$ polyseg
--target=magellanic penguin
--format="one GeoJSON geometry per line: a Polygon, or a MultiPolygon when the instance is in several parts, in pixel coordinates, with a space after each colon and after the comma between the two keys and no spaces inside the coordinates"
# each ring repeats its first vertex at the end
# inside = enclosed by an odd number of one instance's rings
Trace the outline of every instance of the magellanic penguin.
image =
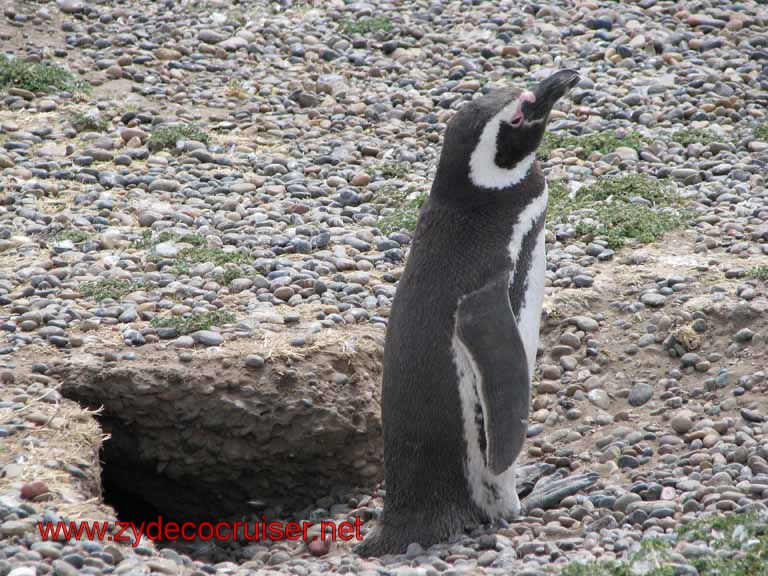
{"type": "Polygon", "coordinates": [[[449,123],[431,192],[420,214],[410,254],[393,303],[386,336],[382,398],[386,497],[382,519],[356,551],[363,556],[401,552],[413,541],[426,546],[442,541],[472,525],[519,515],[520,506],[515,483],[514,463],[520,453],[527,433],[531,381],[536,355],[545,276],[544,222],[548,198],[545,180],[535,157],[553,105],[580,79],[574,70],[560,70],[541,82],[533,91],[499,90],[466,103],[449,123]]]}

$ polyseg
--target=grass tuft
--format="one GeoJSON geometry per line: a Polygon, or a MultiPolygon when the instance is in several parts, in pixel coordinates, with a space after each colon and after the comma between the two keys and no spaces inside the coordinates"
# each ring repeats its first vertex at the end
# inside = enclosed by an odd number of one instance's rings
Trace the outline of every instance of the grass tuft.
{"type": "Polygon", "coordinates": [[[587,157],[596,151],[605,154],[611,153],[620,147],[628,147],[638,151],[645,145],[649,143],[648,139],[637,132],[632,132],[620,138],[615,131],[606,131],[587,134],[579,136],[558,132],[547,132],[541,144],[537,150],[537,155],[541,160],[546,160],[550,157],[553,150],[560,148],[572,150],[581,149],[583,157],[587,157]]]}
{"type": "Polygon", "coordinates": [[[168,231],[167,230],[162,232],[153,239],[152,230],[143,230],[141,238],[132,241],[132,248],[137,249],[148,249],[158,244],[171,241],[179,243],[187,243],[196,246],[201,246],[205,244],[205,237],[197,233],[179,234],[168,231]]]}
{"type": "Polygon", "coordinates": [[[54,239],[59,242],[66,240],[69,240],[76,244],[84,242],[91,238],[91,234],[83,230],[72,228],[63,230],[55,234],[54,239]]]}
{"type": "Polygon", "coordinates": [[[691,573],[690,569],[682,570],[675,562],[671,553],[675,543],[703,541],[711,547],[714,553],[689,560],[700,576],[768,576],[768,532],[765,515],[754,513],[718,515],[703,518],[679,528],[671,541],[653,538],[644,540],[640,543],[640,549],[624,561],[600,560],[587,563],[572,562],[560,572],[560,576],[671,576],[691,573]]]}
{"type": "Polygon", "coordinates": [[[78,132],[90,131],[101,132],[105,130],[109,127],[109,119],[97,115],[79,112],[72,115],[69,121],[78,132]]]}
{"type": "Polygon", "coordinates": [[[243,276],[242,272],[236,268],[229,268],[224,271],[224,274],[220,274],[215,277],[215,281],[219,284],[223,286],[229,286],[232,281],[243,276]]]}
{"type": "Polygon", "coordinates": [[[380,169],[382,176],[386,179],[401,179],[406,177],[409,172],[409,166],[407,162],[388,162],[381,165],[380,169]]]}
{"type": "Polygon", "coordinates": [[[390,188],[390,193],[384,200],[387,205],[392,206],[392,211],[381,217],[377,225],[383,234],[387,235],[403,229],[412,232],[415,230],[418,219],[419,211],[428,198],[428,193],[424,192],[420,192],[413,198],[408,198],[412,194],[412,189],[406,189],[405,191],[393,193],[390,188]]]}
{"type": "Polygon", "coordinates": [[[225,95],[230,98],[233,98],[241,100],[246,99],[248,95],[243,82],[236,79],[231,79],[227,84],[225,90],[225,95]]]}
{"type": "Polygon", "coordinates": [[[97,281],[87,282],[80,284],[79,290],[82,295],[100,301],[107,299],[119,300],[124,296],[138,289],[138,285],[132,281],[119,279],[101,279],[97,281]]]}
{"type": "Polygon", "coordinates": [[[210,262],[217,266],[224,266],[227,264],[238,264],[246,262],[249,258],[245,253],[236,251],[230,252],[226,252],[220,248],[193,247],[182,249],[178,254],[173,265],[173,272],[178,275],[189,274],[191,265],[210,262]]]}
{"type": "Polygon", "coordinates": [[[679,196],[670,189],[666,181],[638,173],[610,178],[605,178],[579,190],[574,199],[570,198],[563,182],[554,181],[549,184],[550,195],[548,217],[549,221],[555,223],[568,221],[573,215],[577,215],[576,232],[581,235],[604,236],[611,248],[621,248],[629,238],[644,243],[656,242],[668,231],[681,227],[684,223],[685,212],[676,210],[680,202],[679,196]]]}
{"type": "Polygon", "coordinates": [[[37,93],[50,93],[58,91],[83,92],[90,92],[90,85],[86,82],[77,80],[71,72],[59,66],[52,64],[35,63],[23,61],[19,59],[0,55],[0,88],[9,88],[14,87],[37,93]]]}
{"type": "Polygon", "coordinates": [[[719,140],[718,136],[712,131],[707,129],[685,128],[675,132],[672,136],[673,141],[685,147],[691,144],[697,143],[704,145],[708,145],[719,140]]]}
{"type": "Polygon", "coordinates": [[[175,147],[177,141],[182,140],[192,140],[201,142],[206,144],[210,141],[208,134],[194,124],[182,124],[178,125],[161,128],[153,132],[148,141],[147,145],[150,151],[155,152],[165,149],[171,149],[175,147]]]}
{"type": "Polygon", "coordinates": [[[351,19],[347,19],[341,22],[339,29],[341,33],[350,35],[359,34],[366,34],[378,32],[388,32],[392,30],[393,26],[390,18],[385,16],[379,17],[370,17],[360,18],[355,20],[351,19]]]}
{"type": "Polygon", "coordinates": [[[203,330],[207,330],[214,326],[220,326],[235,322],[236,317],[232,312],[226,311],[215,311],[198,314],[192,314],[185,316],[164,317],[156,316],[150,321],[150,325],[155,328],[174,328],[180,334],[187,334],[203,330]]]}
{"type": "Polygon", "coordinates": [[[768,265],[761,265],[751,268],[748,272],[748,276],[757,280],[768,283],[768,265]]]}
{"type": "Polygon", "coordinates": [[[753,135],[755,139],[763,141],[768,141],[768,122],[764,122],[757,125],[753,128],[753,135]]]}

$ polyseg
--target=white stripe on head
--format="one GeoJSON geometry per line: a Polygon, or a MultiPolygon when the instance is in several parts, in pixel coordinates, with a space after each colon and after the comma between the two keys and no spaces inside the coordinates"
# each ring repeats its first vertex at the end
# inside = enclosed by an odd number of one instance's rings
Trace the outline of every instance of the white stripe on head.
{"type": "Polygon", "coordinates": [[[531,100],[532,94],[525,91],[519,98],[505,107],[487,122],[484,128],[479,141],[470,159],[470,179],[473,184],[480,187],[494,189],[501,189],[513,186],[523,180],[528,173],[535,159],[535,153],[530,154],[522,159],[513,168],[503,168],[498,166],[495,161],[497,150],[497,140],[502,121],[510,121],[518,112],[522,102],[531,100]]]}

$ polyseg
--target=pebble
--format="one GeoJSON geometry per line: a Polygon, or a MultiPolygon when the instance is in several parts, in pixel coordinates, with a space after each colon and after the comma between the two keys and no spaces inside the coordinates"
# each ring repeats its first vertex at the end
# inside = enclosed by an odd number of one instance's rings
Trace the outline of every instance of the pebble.
{"type": "Polygon", "coordinates": [[[653,389],[649,384],[640,382],[634,385],[630,391],[628,398],[629,404],[635,407],[641,406],[647,403],[653,396],[653,389]]]}

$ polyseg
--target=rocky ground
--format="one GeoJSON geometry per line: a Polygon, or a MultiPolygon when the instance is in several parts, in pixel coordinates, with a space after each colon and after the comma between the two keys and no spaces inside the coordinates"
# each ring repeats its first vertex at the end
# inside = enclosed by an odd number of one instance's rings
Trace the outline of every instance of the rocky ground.
{"type": "MultiPolygon", "coordinates": [[[[302,2],[9,0],[0,19],[0,509],[0,575],[332,573],[387,574],[764,574],[768,559],[768,381],[765,364],[768,327],[768,197],[764,177],[768,159],[768,8],[762,2],[610,2],[302,2]],[[34,528],[37,519],[114,517],[101,500],[97,454],[101,437],[93,414],[63,396],[122,415],[130,403],[102,390],[112,385],[98,374],[131,374],[129,400],[143,397],[160,367],[215,376],[200,389],[241,409],[251,379],[309,382],[297,399],[309,413],[353,383],[366,410],[378,402],[377,367],[356,375],[327,355],[315,374],[313,354],[337,354],[355,361],[354,343],[363,336],[380,345],[420,199],[430,184],[445,123],[463,102],[498,85],[533,82],[562,67],[578,68],[583,80],[555,112],[541,157],[552,191],[546,300],[526,463],[539,490],[563,477],[591,479],[575,494],[538,499],[536,488],[520,521],[481,529],[426,551],[413,544],[403,556],[363,560],[338,543],[330,551],[285,543],[214,550],[119,546],[106,542],[41,542],[34,528]],[[219,364],[227,375],[224,393],[215,389],[219,364]]],[[[362,486],[330,495],[325,482],[299,517],[377,520],[385,493],[374,462],[381,432],[375,423],[352,422],[344,438],[368,438],[373,451],[350,459],[362,486]]]]}

